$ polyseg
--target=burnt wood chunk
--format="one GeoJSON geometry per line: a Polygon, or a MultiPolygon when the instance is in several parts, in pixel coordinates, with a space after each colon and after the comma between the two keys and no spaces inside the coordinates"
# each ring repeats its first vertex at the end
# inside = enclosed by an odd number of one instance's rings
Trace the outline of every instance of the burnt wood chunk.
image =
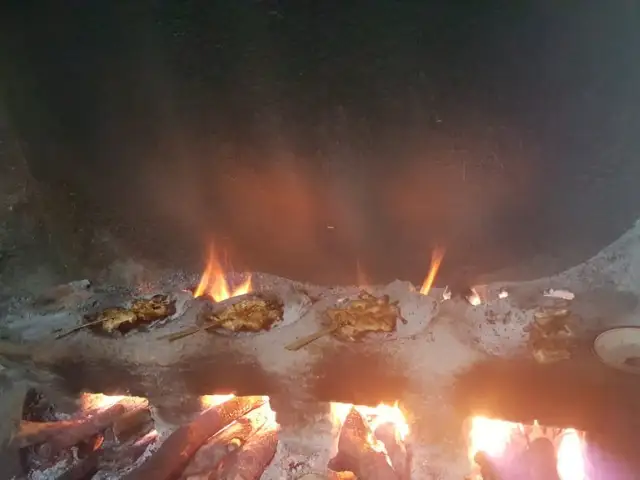
{"type": "Polygon", "coordinates": [[[369,441],[373,434],[366,421],[356,409],[352,408],[345,420],[341,430],[338,442],[338,453],[335,458],[331,460],[329,468],[334,471],[345,471],[352,472],[356,477],[371,480],[401,480],[399,476],[390,464],[386,454],[375,450],[369,441]]]}
{"type": "Polygon", "coordinates": [[[235,397],[221,404],[208,409],[203,412],[190,423],[179,428],[171,434],[151,458],[125,477],[125,480],[167,480],[179,478],[191,458],[208,439],[223,428],[252,410],[266,403],[265,397],[255,396],[253,397],[235,397]]]}

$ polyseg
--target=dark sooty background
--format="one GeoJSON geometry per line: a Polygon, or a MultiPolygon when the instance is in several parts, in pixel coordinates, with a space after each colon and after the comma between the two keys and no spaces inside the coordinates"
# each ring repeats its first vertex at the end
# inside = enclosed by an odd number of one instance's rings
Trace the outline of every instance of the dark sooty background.
{"type": "Polygon", "coordinates": [[[7,2],[3,34],[7,106],[38,180],[68,186],[97,227],[106,225],[135,254],[181,268],[201,268],[206,244],[213,238],[227,249],[236,266],[321,282],[354,282],[357,260],[372,280],[383,281],[398,277],[420,281],[427,270],[431,247],[439,242],[448,248],[440,283],[538,260],[542,274],[583,260],[627,230],[640,214],[639,163],[640,38],[638,2],[566,1],[259,1],[63,2],[7,2]]]}

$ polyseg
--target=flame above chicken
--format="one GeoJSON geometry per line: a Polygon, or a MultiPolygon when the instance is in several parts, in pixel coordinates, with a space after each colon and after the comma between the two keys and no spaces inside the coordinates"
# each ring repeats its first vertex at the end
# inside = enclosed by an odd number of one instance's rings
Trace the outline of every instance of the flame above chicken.
{"type": "Polygon", "coordinates": [[[431,257],[431,262],[429,271],[424,281],[420,290],[420,293],[424,295],[428,295],[432,287],[442,262],[445,253],[445,249],[441,247],[438,247],[433,250],[431,257]]]}
{"type": "Polygon", "coordinates": [[[216,302],[220,302],[229,298],[245,294],[251,292],[251,275],[247,276],[243,283],[232,290],[227,280],[224,271],[218,259],[214,248],[210,247],[207,264],[199,283],[194,292],[194,297],[199,297],[207,294],[213,298],[216,302]]]}

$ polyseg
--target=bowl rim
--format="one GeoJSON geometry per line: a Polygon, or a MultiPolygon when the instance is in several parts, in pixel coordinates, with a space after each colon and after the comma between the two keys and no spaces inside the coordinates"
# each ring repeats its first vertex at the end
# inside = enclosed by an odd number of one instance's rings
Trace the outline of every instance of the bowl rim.
{"type": "Polygon", "coordinates": [[[595,357],[604,365],[619,371],[640,376],[640,367],[635,368],[633,367],[626,367],[622,365],[617,365],[607,361],[597,352],[596,345],[599,339],[615,331],[626,330],[640,330],[640,326],[636,325],[620,325],[615,327],[611,327],[604,330],[597,334],[592,342],[591,350],[595,357]]]}

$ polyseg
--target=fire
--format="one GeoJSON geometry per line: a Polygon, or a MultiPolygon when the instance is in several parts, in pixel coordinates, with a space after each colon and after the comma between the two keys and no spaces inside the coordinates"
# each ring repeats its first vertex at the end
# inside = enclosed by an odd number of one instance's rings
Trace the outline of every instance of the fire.
{"type": "Polygon", "coordinates": [[[104,410],[118,403],[122,403],[129,407],[140,405],[149,402],[145,399],[146,398],[120,395],[112,396],[99,393],[83,393],[80,398],[80,403],[82,411],[93,410],[104,410]]]}
{"type": "Polygon", "coordinates": [[[472,417],[469,435],[469,458],[473,463],[476,454],[481,451],[492,457],[499,457],[503,455],[512,438],[513,434],[519,429],[519,425],[511,422],[480,417],[472,417]]]}
{"type": "Polygon", "coordinates": [[[204,395],[200,397],[200,402],[202,410],[208,409],[221,404],[235,397],[235,394],[217,394],[215,395],[204,395]]]}
{"type": "Polygon", "coordinates": [[[557,455],[558,459],[557,466],[558,473],[561,480],[587,480],[585,459],[584,458],[584,442],[581,434],[573,429],[567,429],[561,436],[560,443],[558,447],[557,455]]]}
{"type": "Polygon", "coordinates": [[[198,297],[208,293],[217,303],[232,297],[245,294],[251,291],[251,276],[249,275],[245,281],[235,289],[231,290],[225,276],[224,271],[217,258],[213,246],[210,250],[207,264],[200,281],[194,293],[194,297],[198,297]]]}
{"type": "MultiPolygon", "coordinates": [[[[258,409],[265,418],[265,423],[263,428],[274,429],[278,429],[279,425],[276,419],[276,412],[271,408],[269,396],[263,396],[265,403],[258,409]]],[[[234,394],[217,394],[215,395],[204,395],[200,397],[201,408],[204,410],[220,405],[236,397],[234,394]]]]}
{"type": "Polygon", "coordinates": [[[264,428],[271,429],[278,429],[279,425],[276,418],[276,413],[271,407],[269,397],[265,397],[266,401],[265,406],[261,407],[265,413],[266,420],[264,428]]]}
{"type": "MultiPolygon", "coordinates": [[[[404,415],[398,406],[397,402],[392,406],[381,403],[377,406],[373,407],[362,405],[355,405],[347,403],[332,402],[330,407],[331,409],[331,418],[334,429],[334,437],[338,437],[340,429],[351,409],[355,408],[369,424],[372,433],[381,425],[389,423],[393,425],[398,436],[401,440],[405,440],[409,432],[409,426],[404,415]]],[[[375,449],[384,448],[376,439],[370,437],[370,443],[375,449]]]]}
{"type": "MultiPolygon", "coordinates": [[[[517,444],[525,448],[530,441],[541,436],[549,436],[543,434],[543,430],[537,422],[528,427],[522,424],[479,416],[471,418],[468,438],[469,446],[468,452],[471,465],[477,467],[475,463],[475,457],[478,452],[482,452],[495,460],[506,456],[510,445],[517,444]]],[[[576,430],[569,428],[567,429],[553,429],[557,435],[552,435],[560,440],[558,444],[556,441],[557,471],[561,480],[587,480],[583,436],[576,430]]],[[[478,473],[470,478],[476,479],[482,478],[478,473]]]]}
{"type": "Polygon", "coordinates": [[[421,294],[426,295],[428,294],[432,286],[441,264],[445,253],[445,249],[441,247],[436,247],[432,253],[430,269],[427,276],[424,281],[420,291],[421,294]]]}

